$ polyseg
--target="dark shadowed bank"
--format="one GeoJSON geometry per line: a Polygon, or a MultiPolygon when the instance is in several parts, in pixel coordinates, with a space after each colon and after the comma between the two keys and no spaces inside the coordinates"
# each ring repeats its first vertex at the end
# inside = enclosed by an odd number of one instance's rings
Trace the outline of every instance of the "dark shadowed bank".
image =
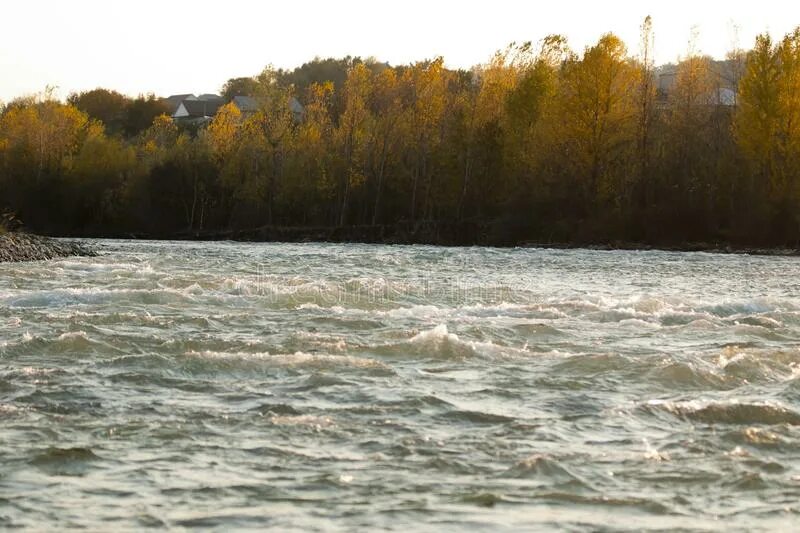
{"type": "Polygon", "coordinates": [[[76,238],[108,238],[142,240],[168,240],[308,243],[314,242],[379,244],[452,246],[459,247],[469,246],[547,248],[560,249],[628,250],[652,250],[746,254],[781,256],[800,256],[800,248],[783,246],[752,246],[727,242],[683,241],[655,241],[651,242],[597,239],[592,238],[563,240],[554,235],[550,238],[532,239],[524,231],[504,223],[491,223],[471,222],[449,223],[428,221],[427,222],[329,227],[323,226],[262,226],[257,228],[221,231],[203,231],[167,233],[143,233],[95,232],[79,234],[62,234],[61,237],[76,238]]]}
{"type": "Polygon", "coordinates": [[[90,247],[82,243],[73,241],[56,239],[24,233],[8,233],[0,235],[0,262],[12,262],[45,260],[63,257],[76,256],[95,256],[96,252],[90,247]]]}

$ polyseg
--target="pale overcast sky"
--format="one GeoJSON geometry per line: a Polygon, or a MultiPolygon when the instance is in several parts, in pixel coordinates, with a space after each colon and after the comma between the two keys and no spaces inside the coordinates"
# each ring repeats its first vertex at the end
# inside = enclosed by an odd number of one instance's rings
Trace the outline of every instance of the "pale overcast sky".
{"type": "Polygon", "coordinates": [[[639,25],[648,13],[654,19],[658,62],[672,61],[685,52],[693,26],[698,32],[697,49],[720,58],[733,45],[736,25],[741,46],[749,49],[757,33],[768,31],[778,38],[800,24],[800,0],[773,1],[631,0],[582,1],[464,0],[453,2],[429,0],[367,1],[345,0],[307,0],[299,2],[144,0],[5,0],[0,7],[0,101],[41,90],[47,85],[58,86],[60,95],[101,86],[132,95],[149,92],[160,94],[217,92],[225,79],[254,74],[270,63],[278,67],[295,67],[316,56],[369,55],[396,64],[443,55],[449,66],[466,67],[483,61],[512,41],[536,41],[551,33],[566,34],[574,50],[581,50],[609,30],[624,38],[632,54],[638,50],[639,25]]]}

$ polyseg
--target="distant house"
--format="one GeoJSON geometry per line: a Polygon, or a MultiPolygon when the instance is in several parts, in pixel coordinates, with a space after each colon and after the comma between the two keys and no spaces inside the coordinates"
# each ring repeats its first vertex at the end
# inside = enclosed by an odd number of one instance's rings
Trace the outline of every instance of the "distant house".
{"type": "Polygon", "coordinates": [[[182,101],[176,110],[172,115],[173,120],[196,125],[201,125],[211,121],[225,101],[219,98],[217,99],[207,99],[203,100],[197,99],[187,99],[182,101]]]}
{"type": "MultiPolygon", "coordinates": [[[[232,101],[243,115],[246,116],[255,113],[259,108],[258,102],[255,98],[248,96],[235,96],[232,101]]],[[[291,97],[289,103],[289,107],[292,113],[294,121],[298,123],[303,121],[305,117],[305,110],[303,105],[295,97],[291,97]]]]}
{"type": "MultiPolygon", "coordinates": [[[[172,119],[177,122],[199,126],[207,125],[226,102],[221,96],[214,94],[202,94],[198,96],[191,94],[179,94],[163,99],[170,109],[172,119]]],[[[231,101],[245,117],[251,115],[259,110],[259,102],[251,96],[235,96],[231,101]]],[[[302,122],[305,117],[305,109],[296,98],[292,97],[289,102],[289,107],[295,122],[302,122]]]]}
{"type": "Polygon", "coordinates": [[[194,94],[186,93],[188,94],[182,94],[172,95],[168,97],[163,99],[164,102],[168,107],[170,115],[173,115],[177,110],[181,103],[186,100],[192,100],[196,99],[194,94]]]}
{"type": "Polygon", "coordinates": [[[305,118],[305,108],[295,97],[291,97],[289,104],[291,111],[293,115],[294,121],[298,123],[303,121],[305,118]]]}
{"type": "MultiPolygon", "coordinates": [[[[729,60],[723,61],[712,61],[710,66],[712,79],[716,82],[716,89],[711,89],[710,93],[705,95],[703,104],[708,106],[733,107],[737,105],[737,77],[733,71],[735,65],[729,60]]],[[[660,66],[657,70],[657,102],[660,107],[666,107],[678,81],[678,66],[673,64],[660,66]]]]}
{"type": "Polygon", "coordinates": [[[717,105],[728,106],[737,106],[737,92],[730,88],[726,87],[722,87],[718,89],[717,96],[717,105]]]}
{"type": "Polygon", "coordinates": [[[243,115],[248,115],[254,113],[258,110],[258,105],[257,101],[253,98],[249,96],[235,96],[232,101],[242,114],[243,115]]]}

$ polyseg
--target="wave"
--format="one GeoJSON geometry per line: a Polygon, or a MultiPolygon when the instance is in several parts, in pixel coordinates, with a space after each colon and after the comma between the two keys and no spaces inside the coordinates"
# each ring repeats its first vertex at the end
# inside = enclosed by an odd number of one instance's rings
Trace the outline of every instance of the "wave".
{"type": "MultiPolygon", "coordinates": [[[[466,301],[454,306],[445,301],[407,304],[393,297],[376,299],[364,298],[348,299],[348,282],[318,280],[305,282],[297,287],[275,287],[271,289],[273,301],[268,305],[316,314],[319,320],[358,320],[367,322],[354,322],[354,326],[369,329],[399,321],[412,321],[440,323],[452,322],[481,324],[490,321],[539,321],[558,330],[558,323],[577,319],[596,324],[619,325],[635,331],[669,328],[671,333],[686,331],[692,334],[730,330],[737,334],[755,338],[778,341],[790,339],[782,332],[787,320],[800,320],[800,313],[784,299],[758,299],[732,302],[710,303],[684,299],[639,295],[624,299],[587,296],[534,298],[529,301],[512,300],[488,303],[466,301]]],[[[372,278],[371,283],[381,284],[372,278]]]]}
{"type": "Polygon", "coordinates": [[[346,355],[316,354],[299,351],[291,354],[277,354],[273,355],[267,352],[254,353],[242,352],[194,351],[188,351],[185,356],[210,360],[238,360],[251,362],[256,361],[278,366],[295,367],[329,368],[344,367],[362,369],[374,369],[387,371],[392,369],[384,363],[374,359],[346,355]]]}
{"type": "Polygon", "coordinates": [[[46,464],[80,461],[91,461],[100,459],[91,448],[80,447],[66,448],[51,447],[38,454],[31,460],[31,464],[39,465],[46,464]]]}
{"type": "Polygon", "coordinates": [[[19,407],[11,404],[0,403],[0,417],[9,417],[18,414],[23,410],[19,407]]]}
{"type": "Polygon", "coordinates": [[[780,382],[797,380],[800,376],[800,349],[788,350],[777,350],[743,347],[735,345],[725,347],[713,362],[727,376],[743,383],[760,382],[780,382]]]}
{"type": "Polygon", "coordinates": [[[725,438],[738,444],[744,444],[749,446],[753,446],[773,448],[780,446],[784,443],[784,439],[777,433],[766,428],[754,426],[750,426],[742,429],[738,429],[727,434],[725,438]]]}
{"type": "Polygon", "coordinates": [[[451,359],[464,359],[476,357],[501,358],[516,357],[525,357],[531,355],[527,350],[508,346],[499,345],[489,341],[479,341],[463,340],[456,334],[450,332],[445,324],[440,324],[429,330],[421,331],[404,343],[391,345],[382,347],[382,351],[392,354],[402,355],[410,353],[434,358],[451,359]]]}
{"type": "Polygon", "coordinates": [[[95,287],[85,287],[81,288],[68,288],[48,290],[27,291],[4,298],[5,303],[12,308],[35,308],[58,307],[76,305],[134,302],[144,304],[165,304],[186,302],[191,299],[191,292],[182,290],[163,287],[150,289],[140,288],[125,288],[119,289],[95,287]]]}
{"type": "Polygon", "coordinates": [[[84,447],[61,448],[57,447],[51,447],[39,453],[32,458],[29,463],[30,464],[50,475],[83,476],[94,466],[92,464],[102,459],[90,448],[84,447]]]}
{"type": "Polygon", "coordinates": [[[735,345],[723,347],[721,352],[709,354],[692,354],[677,356],[658,357],[655,362],[650,358],[640,359],[635,370],[640,371],[648,381],[660,384],[669,390],[691,387],[700,390],[727,390],[748,384],[778,382],[792,382],[800,379],[800,350],[776,350],[735,345]]]}
{"type": "Polygon", "coordinates": [[[776,402],[740,402],[736,400],[724,401],[703,401],[699,400],[679,401],[652,400],[646,403],[646,409],[657,412],[665,412],[691,421],[710,424],[747,425],[800,425],[800,413],[776,402]]]}
{"type": "Polygon", "coordinates": [[[114,274],[124,273],[127,272],[133,274],[151,274],[156,273],[149,262],[136,263],[126,262],[121,262],[107,263],[99,262],[95,259],[90,259],[85,261],[81,261],[73,259],[64,259],[53,262],[53,266],[59,269],[82,272],[108,272],[114,274]]]}
{"type": "Polygon", "coordinates": [[[660,384],[669,390],[673,390],[677,387],[693,387],[700,390],[711,389],[724,389],[732,386],[727,377],[720,373],[718,368],[711,364],[701,361],[684,361],[671,359],[663,363],[652,366],[646,371],[646,377],[650,380],[660,384]]]}
{"type": "Polygon", "coordinates": [[[305,414],[303,415],[281,414],[272,414],[269,418],[270,423],[274,425],[287,426],[306,426],[317,430],[334,426],[334,421],[330,417],[305,414]]]}
{"type": "Polygon", "coordinates": [[[15,341],[5,341],[0,347],[1,351],[10,355],[25,355],[34,350],[38,353],[57,354],[75,354],[83,355],[100,351],[114,353],[121,353],[124,349],[105,340],[99,340],[92,337],[84,330],[77,330],[64,332],[52,337],[44,336],[26,331],[15,341]]]}
{"type": "Polygon", "coordinates": [[[537,453],[520,460],[504,473],[502,477],[521,478],[542,478],[547,480],[560,482],[575,481],[582,484],[581,480],[555,459],[549,455],[537,453]]]}
{"type": "Polygon", "coordinates": [[[484,424],[488,425],[503,424],[515,421],[515,419],[508,416],[480,411],[462,410],[457,410],[453,411],[449,411],[440,416],[441,418],[452,421],[461,421],[468,422],[471,424],[484,424]]]}

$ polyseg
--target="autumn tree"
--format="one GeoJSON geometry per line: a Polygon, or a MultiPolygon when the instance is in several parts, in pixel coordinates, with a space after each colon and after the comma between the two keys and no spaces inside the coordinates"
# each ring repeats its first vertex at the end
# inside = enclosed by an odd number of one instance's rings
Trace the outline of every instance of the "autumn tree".
{"type": "Polygon", "coordinates": [[[125,126],[130,99],[116,91],[100,88],[78,93],[73,93],[68,96],[67,102],[85,113],[90,117],[103,123],[108,134],[118,134],[122,132],[125,126]]]}
{"type": "Polygon", "coordinates": [[[344,110],[334,131],[334,137],[339,160],[338,169],[340,180],[338,224],[344,226],[348,219],[348,208],[352,189],[362,184],[364,180],[364,151],[366,147],[370,115],[367,105],[372,87],[372,78],[369,69],[362,63],[358,63],[348,71],[348,75],[343,87],[343,94],[344,110]]]}
{"type": "Polygon", "coordinates": [[[230,102],[235,96],[254,96],[258,91],[259,83],[254,77],[240,77],[238,78],[231,78],[222,86],[220,94],[226,102],[230,102]]]}
{"type": "Polygon", "coordinates": [[[372,112],[374,117],[369,140],[369,149],[371,156],[369,160],[370,172],[374,185],[374,201],[371,219],[373,225],[379,222],[381,211],[381,204],[388,168],[392,163],[400,140],[402,122],[405,110],[403,84],[395,69],[387,68],[377,75],[375,79],[372,97],[372,112]]]}
{"type": "Polygon", "coordinates": [[[262,180],[267,206],[266,224],[272,224],[274,220],[275,201],[283,176],[285,161],[291,149],[296,125],[303,120],[303,111],[293,94],[293,87],[280,84],[275,70],[268,66],[257,78],[258,85],[256,94],[259,110],[252,116],[248,118],[248,123],[258,130],[262,141],[260,150],[255,146],[254,160],[257,165],[256,174],[267,178],[262,180]],[[259,163],[263,158],[263,164],[259,163]]]}
{"type": "Polygon", "coordinates": [[[689,232],[701,234],[712,222],[710,217],[715,186],[712,179],[714,160],[712,156],[713,144],[713,121],[718,99],[718,93],[710,58],[695,51],[692,37],[687,55],[678,64],[674,83],[668,96],[668,108],[665,119],[665,138],[663,168],[663,178],[670,185],[664,193],[666,205],[673,205],[670,209],[673,216],[679,213],[678,224],[673,228],[682,233],[689,232]]]}
{"type": "Polygon", "coordinates": [[[595,212],[602,204],[614,210],[619,208],[629,191],[630,167],[632,148],[635,144],[636,120],[636,88],[640,72],[627,56],[627,51],[623,42],[613,34],[605,34],[594,46],[587,48],[581,59],[574,58],[566,63],[561,86],[562,93],[561,108],[564,132],[568,140],[575,176],[579,181],[575,184],[582,193],[582,203],[587,212],[595,212]]]}
{"type": "Polygon", "coordinates": [[[636,95],[636,151],[637,167],[635,176],[639,208],[644,208],[653,202],[652,195],[654,191],[651,176],[652,131],[655,122],[656,84],[654,53],[654,45],[655,41],[652,18],[647,15],[640,29],[639,74],[636,95]]]}
{"type": "Polygon", "coordinates": [[[560,67],[570,54],[566,39],[558,35],[551,35],[542,40],[537,53],[530,43],[524,43],[514,53],[514,64],[517,69],[518,81],[508,95],[506,102],[504,126],[505,140],[504,166],[519,199],[539,204],[543,202],[554,203],[553,190],[557,182],[548,166],[558,149],[555,144],[557,130],[561,129],[561,122],[554,104],[558,91],[560,67]]]}
{"type": "Polygon", "coordinates": [[[69,159],[80,151],[87,138],[102,134],[102,125],[71,105],[65,105],[46,95],[30,100],[25,104],[19,103],[9,106],[0,118],[0,166],[4,182],[0,187],[11,208],[24,220],[35,226],[35,221],[42,221],[41,227],[52,224],[50,217],[44,216],[47,212],[58,213],[63,207],[63,197],[59,194],[63,190],[69,159]]]}
{"type": "Polygon", "coordinates": [[[331,208],[335,204],[337,185],[335,181],[333,163],[333,130],[332,110],[334,94],[334,86],[332,82],[314,83],[306,90],[305,118],[298,128],[296,140],[298,148],[296,162],[296,177],[287,184],[289,201],[297,210],[302,212],[303,221],[307,222],[309,218],[320,223],[327,223],[339,212],[331,208]],[[327,203],[329,208],[322,207],[327,203]]]}
{"type": "Polygon", "coordinates": [[[65,210],[65,214],[77,231],[102,231],[106,228],[119,225],[124,213],[126,189],[138,170],[135,148],[116,136],[112,137],[105,136],[98,122],[96,126],[88,128],[86,137],[78,151],[68,157],[66,163],[66,183],[64,195],[67,200],[65,210]]]}
{"type": "Polygon", "coordinates": [[[153,94],[141,95],[130,101],[126,108],[123,130],[126,136],[133,137],[148,128],[156,117],[163,114],[168,114],[170,111],[167,104],[153,94]]]}
{"type": "Polygon", "coordinates": [[[798,208],[798,184],[800,164],[800,29],[799,28],[775,45],[768,34],[758,36],[753,50],[749,53],[743,78],[740,85],[740,103],[737,110],[735,126],[736,138],[750,166],[752,179],[749,188],[756,191],[759,181],[768,190],[771,202],[777,205],[782,217],[794,217],[788,213],[798,208]]]}

